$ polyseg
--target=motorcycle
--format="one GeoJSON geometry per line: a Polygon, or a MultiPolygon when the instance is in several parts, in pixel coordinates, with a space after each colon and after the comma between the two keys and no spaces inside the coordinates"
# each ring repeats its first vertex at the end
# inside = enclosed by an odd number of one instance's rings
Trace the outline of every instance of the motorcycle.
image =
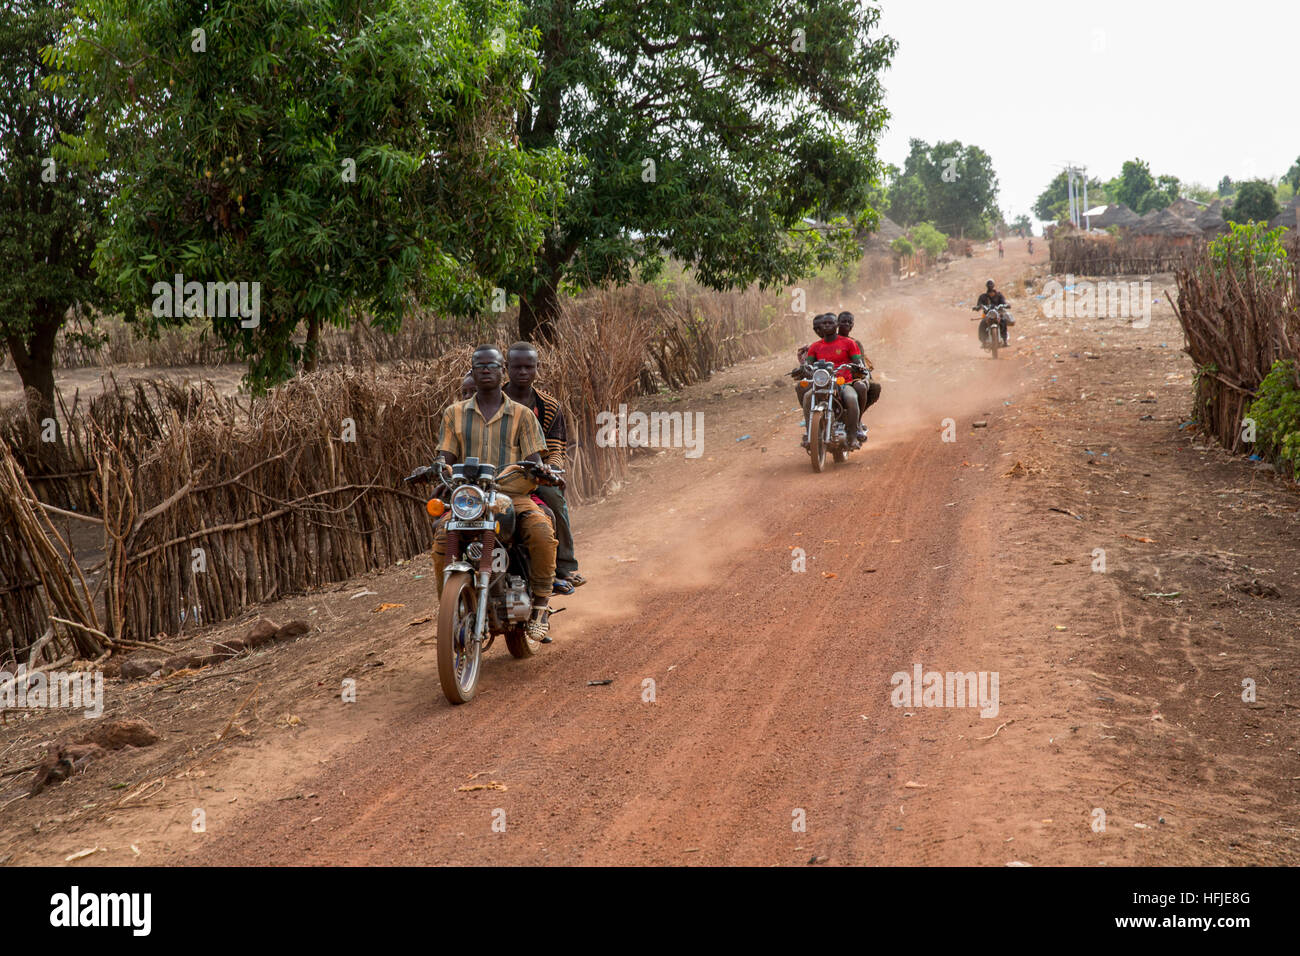
{"type": "Polygon", "coordinates": [[[848,438],[843,420],[844,407],[839,387],[852,381],[852,373],[856,370],[870,383],[871,371],[861,366],[841,365],[837,371],[832,361],[818,360],[800,366],[791,373],[792,377],[803,379],[796,386],[801,390],[811,387],[813,398],[805,429],[805,445],[809,451],[813,472],[823,472],[828,449],[835,463],[844,463],[849,453],[848,438]]]}
{"type": "Polygon", "coordinates": [[[1004,330],[1003,323],[1012,324],[1009,307],[1006,303],[982,309],[978,331],[981,347],[991,351],[991,358],[997,359],[999,349],[1005,346],[1002,337],[1004,330]]]}
{"type": "Polygon", "coordinates": [[[526,625],[532,614],[529,555],[521,537],[516,537],[516,515],[510,493],[527,494],[540,484],[558,484],[563,472],[531,461],[514,462],[497,471],[493,465],[471,458],[450,467],[444,462],[418,468],[404,480],[409,484],[428,480],[436,473],[439,483],[425,507],[430,517],[440,518],[448,511],[445,552],[447,559],[437,622],[437,657],[440,686],[451,704],[466,703],[474,697],[480,675],[482,655],[501,634],[512,657],[523,659],[535,655],[540,643],[528,636],[526,625]]]}

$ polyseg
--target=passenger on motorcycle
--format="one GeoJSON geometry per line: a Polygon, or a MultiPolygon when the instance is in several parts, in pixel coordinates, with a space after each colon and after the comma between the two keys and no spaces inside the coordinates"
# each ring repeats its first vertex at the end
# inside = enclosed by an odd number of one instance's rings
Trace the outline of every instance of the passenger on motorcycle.
{"type": "MultiPolygon", "coordinates": [[[[547,444],[536,415],[528,408],[508,398],[502,390],[504,358],[495,346],[481,345],[473,353],[471,371],[476,390],[472,398],[452,404],[443,412],[437,456],[450,465],[473,457],[500,470],[510,463],[527,459],[541,464],[547,444]]],[[[531,578],[529,582],[533,606],[527,632],[534,639],[549,644],[549,600],[553,590],[557,541],[550,522],[528,494],[511,494],[521,538],[529,553],[531,578]]],[[[434,560],[437,589],[441,597],[446,546],[445,517],[435,531],[434,560]]]]}
{"type": "MultiPolygon", "coordinates": [[[[503,388],[507,396],[531,409],[537,416],[547,442],[545,463],[555,469],[564,470],[567,450],[567,427],[564,412],[557,399],[533,386],[538,374],[539,356],[535,347],[526,342],[515,342],[506,352],[508,384],[503,388]]],[[[557,540],[556,577],[555,592],[569,594],[587,581],[578,571],[567,505],[562,486],[542,485],[535,490],[534,497],[542,500],[553,515],[557,540]]]]}
{"type": "MultiPolygon", "coordinates": [[[[986,281],[986,291],[978,297],[976,306],[972,307],[974,311],[986,310],[998,305],[1008,305],[1005,295],[995,289],[995,284],[993,278],[986,281]]],[[[1003,346],[1008,344],[1007,326],[1015,322],[1004,311],[999,324],[1003,346]]],[[[986,319],[980,319],[979,331],[982,342],[985,329],[986,319]]]]}
{"type": "MultiPolygon", "coordinates": [[[[803,362],[823,360],[832,362],[838,371],[840,366],[848,364],[861,364],[861,350],[855,341],[839,334],[837,319],[835,313],[823,313],[813,319],[813,329],[820,338],[802,351],[801,366],[791,372],[791,377],[802,378],[803,362]]],[[[858,429],[860,416],[858,394],[853,388],[846,384],[840,387],[840,395],[844,410],[844,423],[847,439],[847,447],[851,450],[859,449],[858,429]]],[[[813,392],[812,388],[796,386],[796,391],[804,412],[805,433],[810,412],[813,392]]]]}
{"type": "MultiPolygon", "coordinates": [[[[860,412],[865,416],[865,411],[879,399],[881,385],[873,380],[869,385],[864,380],[865,376],[860,372],[855,372],[855,377],[851,384],[858,395],[860,412]]],[[[851,312],[843,311],[837,316],[838,334],[849,338],[854,325],[854,317],[851,312]]],[[[857,347],[864,367],[868,370],[875,370],[858,340],[851,339],[857,347]]],[[[859,423],[857,433],[859,442],[867,438],[867,429],[859,423]]]]}

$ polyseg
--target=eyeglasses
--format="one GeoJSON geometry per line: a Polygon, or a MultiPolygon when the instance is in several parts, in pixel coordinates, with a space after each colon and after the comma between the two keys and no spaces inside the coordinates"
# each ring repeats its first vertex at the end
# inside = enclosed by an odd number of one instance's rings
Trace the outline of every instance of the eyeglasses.
{"type": "Polygon", "coordinates": [[[489,363],[476,363],[472,364],[472,369],[496,370],[504,367],[500,362],[491,362],[489,363]]]}

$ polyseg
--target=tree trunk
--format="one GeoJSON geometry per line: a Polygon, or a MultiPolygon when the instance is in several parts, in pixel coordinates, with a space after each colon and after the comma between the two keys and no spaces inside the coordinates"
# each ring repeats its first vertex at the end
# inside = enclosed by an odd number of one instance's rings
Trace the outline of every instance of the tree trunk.
{"type": "Polygon", "coordinates": [[[38,321],[25,343],[19,335],[8,335],[7,343],[24,389],[29,415],[38,430],[44,420],[55,417],[55,384],[53,372],[53,359],[57,333],[62,323],[62,315],[47,316],[38,321]]]}
{"type": "Polygon", "coordinates": [[[307,319],[307,333],[303,364],[303,371],[307,373],[313,372],[317,369],[319,340],[321,321],[319,317],[315,315],[307,319]]]}
{"type": "Polygon", "coordinates": [[[549,282],[540,286],[530,295],[520,294],[519,329],[520,338],[524,341],[554,343],[556,334],[556,321],[559,311],[559,299],[555,286],[549,282]]]}

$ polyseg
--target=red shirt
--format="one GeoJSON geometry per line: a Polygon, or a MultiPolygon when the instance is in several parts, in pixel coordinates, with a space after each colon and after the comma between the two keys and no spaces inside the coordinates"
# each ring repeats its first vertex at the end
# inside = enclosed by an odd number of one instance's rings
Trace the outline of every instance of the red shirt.
{"type": "Polygon", "coordinates": [[[828,343],[820,338],[807,349],[807,361],[825,360],[833,362],[836,368],[844,364],[848,364],[853,357],[861,355],[861,349],[853,339],[837,335],[835,339],[828,343]]]}

